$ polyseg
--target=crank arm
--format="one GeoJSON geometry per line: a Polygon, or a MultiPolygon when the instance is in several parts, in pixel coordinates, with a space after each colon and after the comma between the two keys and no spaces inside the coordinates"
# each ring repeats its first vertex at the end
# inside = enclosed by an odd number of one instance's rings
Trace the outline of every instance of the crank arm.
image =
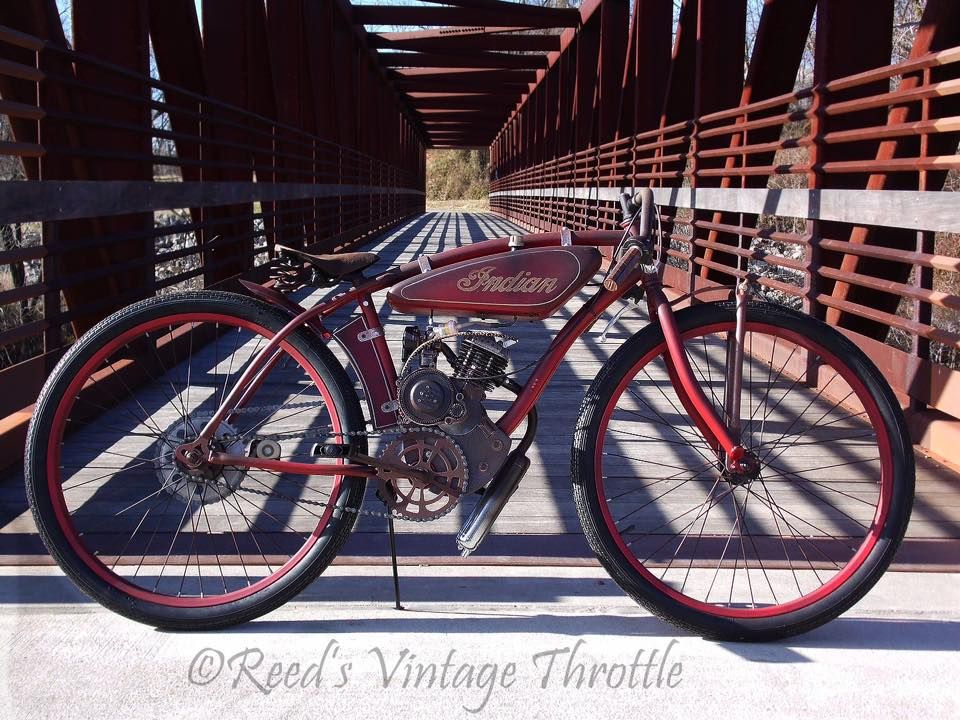
{"type": "Polygon", "coordinates": [[[450,487],[429,473],[415,469],[405,465],[395,465],[370,456],[358,453],[350,453],[349,458],[365,464],[377,469],[393,471],[405,477],[423,482],[435,489],[443,492],[455,498],[459,499],[461,495],[460,491],[450,487]]]}

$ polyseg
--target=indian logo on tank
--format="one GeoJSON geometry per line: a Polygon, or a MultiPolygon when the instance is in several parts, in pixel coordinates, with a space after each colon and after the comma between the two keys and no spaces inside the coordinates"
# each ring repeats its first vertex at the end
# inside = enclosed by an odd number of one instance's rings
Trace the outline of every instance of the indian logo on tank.
{"type": "Polygon", "coordinates": [[[601,257],[598,248],[587,246],[527,248],[469,259],[419,274],[393,286],[387,294],[390,304],[399,311],[414,314],[438,313],[479,317],[539,319],[548,317],[588,281],[600,267],[601,257]]]}
{"type": "Polygon", "coordinates": [[[506,293],[510,292],[531,293],[553,293],[557,287],[558,277],[542,277],[534,276],[530,271],[522,271],[510,276],[493,275],[495,268],[491,265],[472,271],[457,282],[457,288],[462,291],[469,292],[485,292],[506,293]]]}

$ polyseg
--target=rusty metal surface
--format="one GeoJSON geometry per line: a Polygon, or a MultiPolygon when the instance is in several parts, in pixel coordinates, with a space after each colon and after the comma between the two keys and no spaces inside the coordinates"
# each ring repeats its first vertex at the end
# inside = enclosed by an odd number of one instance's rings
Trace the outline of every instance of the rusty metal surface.
{"type": "MultiPolygon", "coordinates": [[[[761,189],[770,188],[942,191],[949,172],[960,170],[960,84],[960,5],[939,0],[927,1],[909,58],[891,67],[892,4],[885,0],[866,12],[856,3],[766,1],[748,67],[743,71],[743,3],[686,0],[676,15],[671,61],[652,70],[640,52],[656,58],[657,26],[662,43],[665,17],[656,22],[655,8],[666,14],[668,4],[637,0],[633,8],[653,17],[634,14],[616,139],[596,145],[575,121],[582,113],[569,99],[536,104],[532,94],[504,126],[492,143],[492,210],[536,229],[615,227],[620,215],[612,196],[599,201],[600,189],[621,187],[761,189]],[[557,135],[572,142],[544,148],[530,139],[530,117],[558,117],[557,135]],[[799,62],[806,51],[814,54],[813,84],[795,85],[799,62]],[[656,75],[648,102],[641,101],[639,79],[645,71],[656,75]],[[816,43],[807,37],[816,8],[816,43]],[[643,49],[637,36],[647,33],[643,49]]],[[[757,272],[770,298],[805,309],[842,328],[880,365],[902,400],[919,416],[960,420],[960,325],[957,321],[960,259],[945,216],[939,233],[882,227],[868,197],[851,209],[855,222],[816,221],[816,211],[784,218],[771,211],[744,213],[700,209],[693,193],[687,206],[664,207],[666,279],[684,292],[757,272]]],[[[580,84],[585,45],[583,32],[566,47],[540,84],[549,86],[551,74],[570,83],[562,68],[574,66],[573,85],[580,84]]]]}
{"type": "MultiPolygon", "coordinates": [[[[490,147],[492,210],[537,229],[615,227],[616,203],[578,192],[632,186],[751,192],[768,188],[939,191],[960,168],[960,4],[949,0],[927,0],[908,59],[890,67],[893,0],[864,5],[828,0],[765,0],[753,34],[743,32],[747,0],[600,0],[586,0],[574,11],[487,0],[432,2],[427,6],[353,6],[346,0],[203,0],[203,25],[192,0],[135,0],[116,13],[106,0],[75,0],[72,37],[65,36],[54,0],[0,3],[0,110],[13,135],[0,141],[0,157],[19,161],[27,181],[130,183],[127,212],[114,188],[97,196],[97,213],[81,210],[91,186],[65,190],[54,211],[35,213],[42,242],[0,249],[0,272],[24,277],[0,289],[0,310],[25,311],[22,323],[0,329],[0,350],[27,363],[0,370],[0,379],[27,378],[0,405],[0,424],[20,410],[73,335],[113,308],[156,291],[223,281],[260,263],[274,242],[337,249],[423,209],[426,147],[490,147]],[[184,207],[153,210],[152,180],[181,183],[184,207]],[[798,84],[797,66],[811,56],[813,81],[798,84]],[[145,72],[146,38],[152,45],[158,78],[145,72]],[[295,191],[305,186],[346,188],[338,193],[295,191]],[[543,194],[537,188],[566,188],[562,194],[543,194]]],[[[684,292],[756,271],[770,295],[840,326],[875,358],[910,408],[960,419],[958,297],[960,257],[945,228],[879,227],[870,202],[855,210],[855,221],[819,220],[815,211],[793,215],[699,206],[693,198],[686,207],[663,207],[668,279],[684,292]]],[[[42,207],[57,186],[37,182],[32,200],[15,210],[42,207]]]]}
{"type": "Polygon", "coordinates": [[[50,369],[74,337],[114,309],[156,292],[225,282],[263,262],[276,240],[334,252],[423,210],[424,130],[403,96],[389,82],[344,3],[273,2],[205,0],[202,29],[192,0],[126,2],[121,10],[102,0],[75,1],[69,45],[53,0],[0,4],[0,111],[11,124],[13,137],[0,144],[1,160],[19,163],[26,180],[0,198],[4,213],[27,239],[24,247],[0,246],[0,311],[19,313],[20,322],[0,327],[0,380],[5,390],[0,401],[0,461],[17,458],[30,407],[50,369]],[[147,45],[152,41],[157,73],[151,78],[147,45]],[[325,48],[315,44],[319,29],[332,40],[325,48]],[[24,190],[30,201],[12,206],[24,190]],[[182,197],[182,205],[171,207],[172,197],[182,197]],[[343,73],[342,55],[352,59],[343,73]]]}

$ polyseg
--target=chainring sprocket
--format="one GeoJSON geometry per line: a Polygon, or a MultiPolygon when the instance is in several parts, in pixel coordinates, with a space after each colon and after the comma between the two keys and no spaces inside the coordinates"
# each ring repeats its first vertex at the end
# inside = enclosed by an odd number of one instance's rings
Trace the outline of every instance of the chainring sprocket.
{"type": "Polygon", "coordinates": [[[378,471],[379,495],[392,513],[408,520],[423,522],[434,520],[450,512],[458,504],[460,495],[466,489],[468,477],[468,465],[465,455],[459,446],[451,437],[439,431],[422,428],[408,431],[386,445],[380,454],[382,460],[398,468],[405,466],[418,471],[429,472],[443,487],[406,476],[401,469],[383,468],[378,471]]]}

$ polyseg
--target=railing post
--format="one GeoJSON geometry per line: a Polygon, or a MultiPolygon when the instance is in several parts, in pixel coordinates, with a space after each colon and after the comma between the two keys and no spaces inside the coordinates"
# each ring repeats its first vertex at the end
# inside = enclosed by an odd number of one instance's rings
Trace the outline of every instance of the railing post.
{"type": "MultiPolygon", "coordinates": [[[[929,361],[931,356],[930,349],[930,341],[913,332],[911,339],[911,352],[918,364],[922,361],[929,361]]],[[[922,265],[915,265],[913,285],[920,290],[932,290],[934,283],[934,272],[932,268],[922,265]]],[[[932,325],[932,306],[916,297],[912,303],[913,320],[922,325],[932,325]]],[[[928,231],[918,231],[916,235],[916,252],[931,254],[935,252],[935,235],[928,231]]],[[[929,134],[923,133],[920,137],[919,159],[926,160],[929,152],[929,134]]],[[[930,120],[930,99],[926,96],[921,103],[921,124],[930,120]]],[[[918,191],[928,190],[928,172],[922,165],[918,178],[918,191]]],[[[910,410],[921,411],[927,408],[927,404],[910,393],[910,410]]],[[[931,72],[929,67],[923,70],[923,87],[929,87],[931,80],[931,72]]]]}
{"type": "MultiPolygon", "coordinates": [[[[823,184],[821,164],[822,160],[824,116],[827,91],[822,83],[818,83],[812,88],[811,105],[807,114],[810,126],[809,133],[807,183],[812,198],[811,204],[816,204],[816,196],[823,184]]],[[[819,295],[819,273],[821,265],[821,221],[816,218],[807,218],[805,230],[808,237],[805,256],[806,274],[806,287],[802,302],[804,312],[818,318],[822,315],[820,305],[817,299],[819,295]]]]}

